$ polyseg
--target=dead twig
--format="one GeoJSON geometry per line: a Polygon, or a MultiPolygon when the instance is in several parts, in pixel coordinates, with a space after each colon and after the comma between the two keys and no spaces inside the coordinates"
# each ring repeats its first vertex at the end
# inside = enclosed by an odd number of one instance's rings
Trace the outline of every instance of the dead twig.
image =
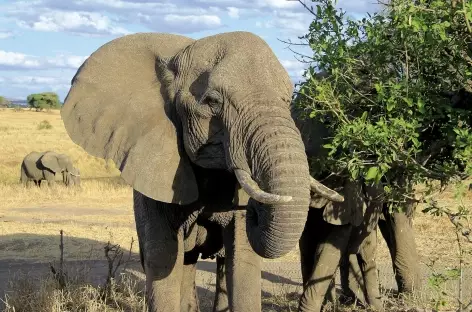
{"type": "Polygon", "coordinates": [[[60,259],[59,268],[57,271],[54,266],[50,262],[50,268],[55,280],[58,282],[60,288],[63,289],[66,287],[66,274],[64,270],[64,250],[63,235],[63,231],[61,228],[60,233],[60,246],[59,244],[60,252],[60,259]]]}

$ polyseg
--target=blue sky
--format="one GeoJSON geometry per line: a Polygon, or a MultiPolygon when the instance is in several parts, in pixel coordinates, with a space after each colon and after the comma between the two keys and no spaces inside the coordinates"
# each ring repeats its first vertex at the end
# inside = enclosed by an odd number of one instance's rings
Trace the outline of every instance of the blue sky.
{"type": "MultiPolygon", "coordinates": [[[[99,47],[110,40],[130,33],[141,32],[165,32],[181,34],[196,39],[222,32],[241,30],[253,32],[266,40],[289,73],[295,83],[300,78],[305,65],[297,61],[287,45],[277,40],[296,39],[307,32],[312,17],[297,1],[275,0],[74,0],[26,0],[22,1],[0,0],[0,95],[17,99],[24,99],[30,93],[51,91],[57,92],[63,101],[70,86],[70,81],[77,69],[87,57],[99,47]]],[[[339,0],[338,5],[354,16],[358,17],[377,10],[376,0],[339,0]]],[[[301,0],[310,5],[311,0],[301,0]]],[[[301,52],[309,51],[296,49],[301,52]]]]}

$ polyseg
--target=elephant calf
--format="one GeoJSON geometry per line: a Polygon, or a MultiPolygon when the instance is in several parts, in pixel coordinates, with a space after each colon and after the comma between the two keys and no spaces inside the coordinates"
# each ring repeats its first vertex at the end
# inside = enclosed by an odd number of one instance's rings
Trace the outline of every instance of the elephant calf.
{"type": "MultiPolygon", "coordinates": [[[[378,283],[378,279],[375,262],[376,236],[375,231],[379,217],[382,211],[382,202],[379,197],[380,189],[355,182],[349,182],[344,185],[343,193],[346,199],[345,203],[334,203],[321,200],[317,202],[312,201],[306,224],[299,243],[301,260],[301,266],[303,281],[303,291],[299,305],[299,311],[321,311],[323,302],[333,280],[341,261],[353,256],[357,258],[361,273],[362,281],[365,286],[365,295],[367,303],[378,310],[382,310],[382,303],[378,283]]],[[[342,280],[345,287],[346,277],[343,273],[342,280]]]]}
{"type": "Polygon", "coordinates": [[[54,185],[56,173],[62,173],[64,182],[66,186],[80,186],[80,170],[74,167],[70,158],[64,154],[59,154],[53,151],[39,152],[34,151],[26,155],[21,165],[20,181],[25,187],[31,180],[36,184],[34,185],[40,186],[42,180],[46,180],[49,186],[54,185]]]}

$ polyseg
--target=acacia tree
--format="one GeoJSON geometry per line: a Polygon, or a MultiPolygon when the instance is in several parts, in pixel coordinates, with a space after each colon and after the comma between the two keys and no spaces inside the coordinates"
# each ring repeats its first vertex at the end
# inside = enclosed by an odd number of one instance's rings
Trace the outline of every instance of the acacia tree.
{"type": "Polygon", "coordinates": [[[45,93],[32,94],[28,95],[27,100],[28,106],[37,110],[35,111],[40,111],[44,109],[57,109],[61,106],[59,98],[57,94],[53,92],[43,92],[45,93]]]}
{"type": "MultiPolygon", "coordinates": [[[[307,117],[323,122],[330,131],[330,137],[326,138],[324,147],[329,150],[326,157],[311,159],[312,168],[323,168],[324,172],[311,171],[316,176],[329,173],[347,179],[382,185],[385,191],[385,200],[392,209],[405,209],[410,200],[423,201],[430,196],[429,206],[424,210],[436,214],[447,214],[459,232],[466,236],[471,235],[460,221],[468,218],[471,212],[460,202],[455,212],[437,205],[432,194],[452,183],[458,183],[472,173],[472,108],[471,104],[472,80],[472,3],[468,1],[422,0],[392,0],[382,5],[382,10],[359,20],[350,19],[343,10],[338,10],[331,0],[312,0],[314,7],[298,0],[314,16],[307,35],[300,37],[313,51],[312,55],[302,57],[301,61],[311,63],[294,95],[293,103],[305,112],[307,117]],[[426,185],[418,199],[416,185],[426,185]]],[[[459,294],[459,305],[463,305],[459,294]]],[[[461,183],[460,191],[465,191],[461,183]]]]}

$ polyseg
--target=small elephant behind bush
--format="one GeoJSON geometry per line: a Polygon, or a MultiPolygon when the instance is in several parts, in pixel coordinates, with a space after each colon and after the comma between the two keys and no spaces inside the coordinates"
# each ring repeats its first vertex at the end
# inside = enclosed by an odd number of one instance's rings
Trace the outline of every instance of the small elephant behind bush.
{"type": "Polygon", "coordinates": [[[49,186],[54,185],[56,173],[62,173],[63,177],[63,181],[66,186],[80,186],[80,170],[73,166],[72,162],[69,156],[51,151],[39,152],[34,151],[25,156],[21,165],[20,182],[25,186],[32,181],[38,186],[40,186],[42,180],[46,180],[49,186]]]}

